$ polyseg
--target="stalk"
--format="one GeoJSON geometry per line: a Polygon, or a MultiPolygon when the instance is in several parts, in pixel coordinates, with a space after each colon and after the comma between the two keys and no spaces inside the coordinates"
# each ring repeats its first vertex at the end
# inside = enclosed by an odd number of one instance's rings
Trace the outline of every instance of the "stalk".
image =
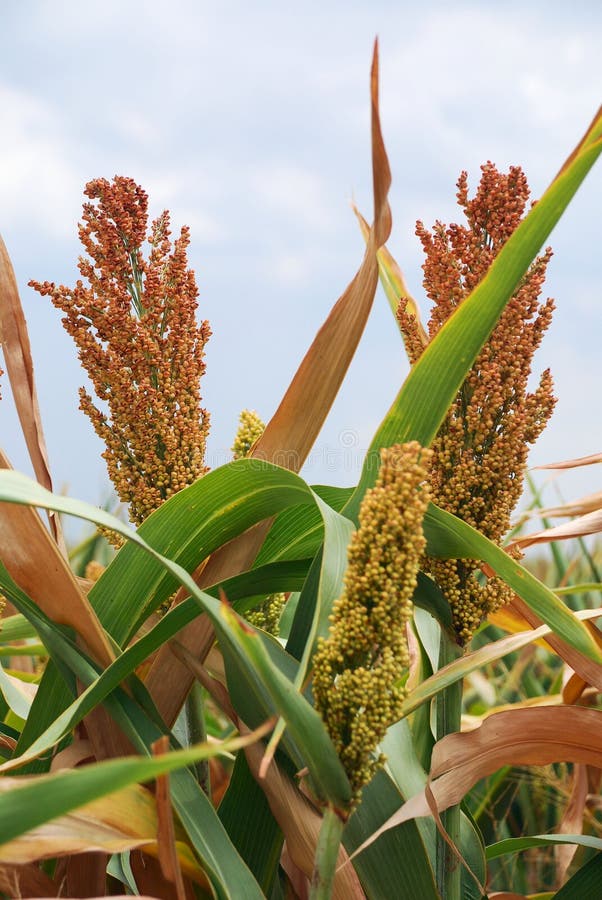
{"type": "MultiPolygon", "coordinates": [[[[207,738],[204,715],[204,702],[202,686],[195,680],[186,701],[185,712],[189,743],[193,744],[205,742],[207,738]]],[[[194,765],[197,780],[204,793],[210,797],[210,777],[208,760],[201,760],[194,765]]]]}
{"type": "MultiPolygon", "coordinates": [[[[437,831],[436,846],[436,876],[437,886],[443,900],[461,900],[461,865],[442,835],[437,831]]],[[[462,703],[462,681],[451,685],[437,695],[436,737],[438,741],[448,734],[460,731],[462,703]]],[[[460,805],[456,805],[443,812],[441,817],[443,826],[452,842],[458,847],[460,840],[460,826],[461,814],[460,805]]],[[[439,669],[458,658],[460,652],[457,644],[443,632],[440,644],[439,669]]]]}
{"type": "Polygon", "coordinates": [[[334,807],[328,805],[325,810],[319,835],[310,892],[310,900],[330,900],[332,894],[337,860],[344,826],[344,822],[334,807]]]}

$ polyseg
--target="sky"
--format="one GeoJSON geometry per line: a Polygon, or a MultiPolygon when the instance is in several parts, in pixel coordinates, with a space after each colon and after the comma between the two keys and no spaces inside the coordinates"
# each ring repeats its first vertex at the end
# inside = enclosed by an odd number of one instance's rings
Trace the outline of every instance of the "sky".
{"type": "MultiPolygon", "coordinates": [[[[191,226],[190,263],[198,275],[200,315],[212,324],[202,398],[213,419],[206,460],[212,467],[227,461],[240,410],[253,407],[266,421],[271,416],[314,335],[361,262],[363,242],[350,207],[351,198],[370,217],[369,68],[374,36],[380,40],[381,118],[393,176],[390,198],[395,226],[389,246],[427,317],[421,281],[421,248],[414,233],[415,221],[456,221],[455,181],[463,168],[476,187],[480,165],[490,159],[502,168],[519,163],[526,171],[535,198],[542,193],[591,120],[601,100],[602,5],[584,0],[561,2],[384,2],[212,2],[137,0],[32,0],[25,4],[5,4],[0,40],[0,229],[12,257],[29,326],[39,397],[55,488],[97,504],[111,496],[99,442],[78,406],[77,388],[86,380],[56,310],[27,286],[29,278],[74,284],[78,251],[77,228],[85,183],[94,177],[131,176],[148,191],[153,216],[168,208],[175,226],[191,226]]],[[[554,250],[545,292],[557,300],[555,320],[536,359],[536,371],[551,366],[559,400],[554,417],[529,458],[532,465],[600,452],[599,374],[601,266],[599,213],[602,166],[598,163],[549,240],[554,250]]],[[[363,453],[408,371],[401,341],[381,290],[347,378],[303,473],[310,483],[352,484],[358,479],[363,453]]],[[[31,472],[4,378],[0,406],[0,441],[16,468],[31,472]]],[[[598,467],[563,474],[555,483],[567,500],[601,489],[598,467]]],[[[556,503],[555,485],[545,495],[556,503]]]]}

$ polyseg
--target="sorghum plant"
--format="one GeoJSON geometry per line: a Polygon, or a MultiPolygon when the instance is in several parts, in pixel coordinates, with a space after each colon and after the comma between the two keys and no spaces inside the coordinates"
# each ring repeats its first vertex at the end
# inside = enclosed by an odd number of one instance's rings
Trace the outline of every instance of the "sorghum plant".
{"type": "MultiPolygon", "coordinates": [[[[518,495],[528,447],[540,432],[554,406],[549,373],[529,392],[528,369],[553,307],[537,302],[550,252],[538,253],[602,149],[602,115],[598,115],[541,200],[526,215],[527,183],[518,167],[503,176],[489,163],[473,200],[462,175],[458,195],[468,223],[417,230],[426,252],[425,285],[434,306],[427,342],[405,301],[398,316],[414,365],[376,433],[356,487],[309,486],[301,476],[267,460],[305,460],[344,377],[374,299],[379,270],[388,293],[403,280],[384,245],[390,233],[389,170],[378,113],[378,57],[375,51],[371,77],[374,226],[365,228],[366,252],[356,275],[331,310],[255,449],[264,424],[253,413],[243,412],[231,462],[207,473],[204,457],[208,420],[198,392],[208,325],[196,322],[197,288],[187,262],[188,229],[172,243],[166,212],[148,227],[147,196],[130,178],[90,181],[80,235],[86,253],[79,261],[81,278],[73,288],[34,283],[62,311],[97,397],[81,389],[81,405],[104,442],[108,470],[137,530],[99,509],[53,493],[0,461],[0,589],[19,612],[1,620],[0,653],[29,655],[37,661],[34,676],[0,666],[0,891],[1,896],[241,897],[250,900],[283,897],[451,900],[488,895],[488,862],[501,847],[485,846],[477,827],[484,803],[470,791],[492,772],[499,788],[509,767],[564,762],[595,766],[602,753],[602,714],[595,699],[602,686],[598,628],[574,615],[559,596],[499,548],[518,495]],[[564,659],[573,671],[562,695],[529,689],[529,703],[498,711],[481,698],[468,731],[462,731],[462,686],[480,666],[499,664],[534,640],[541,633],[557,653],[554,678],[560,684],[564,659]],[[83,517],[123,536],[126,545],[105,567],[89,566],[89,581],[77,580],[60,546],[32,507],[83,517]],[[540,630],[496,639],[474,651],[467,645],[476,627],[512,590],[540,630]],[[435,809],[460,852],[453,855],[431,823],[415,823],[435,809]],[[239,615],[266,596],[259,630],[239,615]],[[277,639],[262,629],[275,628],[282,590],[290,598],[277,639]],[[481,586],[475,575],[482,563],[504,580],[481,586]],[[179,585],[178,601],[162,619],[149,615],[167,603],[179,585]],[[417,571],[422,564],[443,590],[417,571]],[[471,861],[463,875],[458,858],[471,861]]],[[[0,338],[24,431],[44,456],[26,332],[11,264],[0,240],[0,338]]],[[[583,878],[598,891],[602,868],[599,852],[568,881],[568,896],[584,898],[583,878]]],[[[570,811],[571,829],[587,792],[598,792],[576,772],[570,811]]],[[[567,835],[568,822],[548,823],[563,835],[538,835],[537,844],[567,835]]],[[[601,842],[588,834],[589,851],[601,842]]]]}
{"type": "MultiPolygon", "coordinates": [[[[433,443],[432,488],[433,501],[483,533],[494,542],[499,542],[509,529],[510,516],[521,495],[528,451],[549,420],[555,404],[550,371],[545,369],[534,392],[527,390],[533,356],[550,322],[554,306],[552,299],[538,303],[551,253],[549,249],[533,262],[500,318],[499,323],[473,365],[433,443]]],[[[526,177],[519,167],[511,167],[508,174],[501,174],[492,163],[485,164],[475,196],[469,200],[467,172],[459,176],[457,200],[466,217],[466,225],[436,223],[431,233],[419,222],[416,230],[425,251],[424,287],[433,306],[428,327],[430,341],[486,274],[491,264],[522,219],[529,195],[526,177]]],[[[451,605],[458,639],[465,645],[486,615],[508,601],[512,593],[500,578],[490,578],[484,585],[477,580],[479,560],[430,560],[427,565],[451,605]]],[[[401,301],[397,315],[413,363],[425,351],[415,321],[401,301]]]]}

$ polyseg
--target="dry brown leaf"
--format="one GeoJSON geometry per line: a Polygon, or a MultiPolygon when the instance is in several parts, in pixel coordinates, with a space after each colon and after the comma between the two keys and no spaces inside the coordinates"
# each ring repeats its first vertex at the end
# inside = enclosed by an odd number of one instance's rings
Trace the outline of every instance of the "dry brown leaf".
{"type": "MultiPolygon", "coordinates": [[[[131,785],[40,826],[11,841],[0,845],[0,865],[19,865],[49,858],[68,856],[75,854],[96,852],[117,853],[141,847],[154,856],[158,856],[158,817],[155,799],[149,790],[138,785],[131,785]]],[[[183,832],[179,828],[175,844],[180,865],[187,876],[204,886],[208,885],[205,874],[196,861],[193,853],[183,839],[183,832]]],[[[0,792],[21,786],[27,781],[35,780],[35,776],[7,777],[0,778],[0,792]]]]}
{"type": "Polygon", "coordinates": [[[172,644],[174,655],[183,663],[193,676],[205,689],[228,718],[236,725],[238,718],[230,699],[229,693],[225,684],[225,675],[223,681],[215,677],[199,662],[197,658],[184,647],[176,639],[172,644]]]}
{"type": "MultiPolygon", "coordinates": [[[[313,871],[316,849],[322,818],[311,803],[279,768],[276,762],[272,761],[264,778],[258,777],[264,750],[262,745],[255,744],[245,749],[245,753],[250,770],[264,793],[273,815],[283,831],[288,852],[295,866],[299,869],[310,879],[313,871]]],[[[335,900],[362,900],[365,896],[353,866],[344,864],[350,859],[342,846],[338,858],[339,871],[336,876],[332,895],[335,900]]]]}
{"type": "Polygon", "coordinates": [[[564,701],[562,694],[548,694],[546,695],[538,696],[519,701],[492,707],[480,715],[462,714],[461,721],[461,731],[464,732],[472,731],[481,726],[486,719],[501,712],[514,709],[533,708],[538,708],[562,705],[564,701]]]}
{"type": "Polygon", "coordinates": [[[293,891],[292,896],[297,900],[309,900],[310,882],[308,878],[294,863],[288,851],[286,842],[284,842],[280,858],[280,865],[283,871],[285,872],[289,882],[289,891],[293,891]]]}
{"type": "Polygon", "coordinates": [[[121,829],[111,828],[98,821],[89,822],[77,814],[70,814],[70,816],[55,820],[52,824],[41,826],[14,840],[2,845],[0,849],[0,863],[17,864],[78,853],[98,852],[119,853],[136,848],[150,846],[154,839],[150,837],[136,837],[123,833],[121,829]]]}
{"type": "MultiPolygon", "coordinates": [[[[55,623],[72,627],[81,638],[97,661],[106,667],[114,660],[114,653],[90,603],[80,589],[74,575],[34,508],[18,504],[1,502],[0,507],[0,553],[2,561],[13,580],[55,623]]],[[[12,468],[8,459],[0,449],[0,468],[12,468]]]]}
{"type": "Polygon", "coordinates": [[[600,463],[602,463],[602,453],[597,453],[586,456],[563,461],[555,462],[533,467],[534,470],[557,470],[575,468],[600,463]]]}
{"type": "Polygon", "coordinates": [[[69,745],[54,756],[51,764],[50,771],[55,772],[64,769],[71,769],[76,767],[85,761],[90,763],[94,757],[92,746],[90,741],[85,739],[77,738],[69,745]]]}
{"type": "MultiPolygon", "coordinates": [[[[602,691],[602,666],[584,655],[551,632],[545,639],[546,643],[589,685],[593,686],[602,691]]],[[[506,620],[507,624],[502,626],[513,632],[512,618],[521,623],[519,630],[523,630],[525,622],[533,628],[537,628],[543,625],[542,621],[516,593],[504,609],[508,615],[498,619],[495,613],[490,620],[501,622],[506,620]]],[[[602,634],[592,622],[585,622],[587,628],[598,645],[602,649],[602,634]]],[[[486,577],[491,577],[496,573],[486,564],[482,564],[481,568],[486,577]]]]}
{"type": "MultiPolygon", "coordinates": [[[[371,74],[371,128],[374,218],[362,264],[353,280],[336,303],[311,344],[278,408],[251,452],[254,458],[271,461],[295,471],[299,471],[311,449],[339,390],[364,329],[373,301],[378,280],[377,250],[388,240],[391,229],[391,215],[387,197],[391,182],[391,174],[381,131],[378,98],[378,47],[375,43],[371,74]]],[[[159,651],[145,682],[165,722],[173,723],[191,686],[192,676],[166,645],[159,651]]],[[[197,583],[203,588],[250,567],[264,539],[269,523],[260,523],[213,555],[198,577],[197,583]]],[[[202,661],[214,639],[212,626],[206,617],[199,616],[179,634],[179,641],[202,661]]]]}
{"type": "MultiPolygon", "coordinates": [[[[135,882],[139,890],[155,893],[163,900],[177,900],[173,885],[164,878],[160,865],[157,859],[149,856],[140,851],[133,851],[130,855],[130,863],[135,882]]],[[[197,900],[191,883],[187,881],[186,884],[189,891],[186,895],[186,900],[197,900]]],[[[214,896],[208,882],[202,892],[202,897],[210,897],[214,896]]]]}
{"type": "MultiPolygon", "coordinates": [[[[53,490],[46,448],[34,379],[32,358],[26,322],[20,300],[14,270],[5,243],[0,235],[0,336],[6,368],[9,377],[15,405],[36,478],[40,484],[49,490],[53,490]]],[[[65,557],[66,551],[58,514],[49,511],[48,516],[53,536],[65,557]]]]}
{"type": "Polygon", "coordinates": [[[562,695],[562,699],[565,704],[570,705],[576,703],[584,693],[588,687],[588,683],[580,676],[575,673],[572,673],[563,688],[562,695]]]}
{"type": "Polygon", "coordinates": [[[567,503],[560,506],[544,508],[535,508],[525,513],[524,517],[528,518],[541,517],[562,517],[579,516],[602,508],[602,491],[601,491],[567,503]]]}
{"type": "MultiPolygon", "coordinates": [[[[588,684],[593,686],[602,692],[602,666],[584,655],[553,633],[546,636],[546,641],[553,650],[588,684]]],[[[515,595],[511,603],[514,610],[534,628],[541,626],[542,621],[527,605],[522,599],[515,595]]],[[[591,622],[585,622],[586,626],[597,644],[602,648],[602,637],[596,626],[591,622]]]]}
{"type": "MultiPolygon", "coordinates": [[[[20,864],[58,855],[63,856],[71,853],[107,849],[112,852],[112,846],[137,846],[156,840],[158,822],[155,803],[152,793],[147,789],[138,785],[133,785],[81,807],[74,811],[44,824],[9,842],[0,845],[0,864],[20,864]]],[[[26,783],[36,781],[36,776],[6,776],[0,779],[0,792],[9,791],[26,783]]]]}
{"type": "Polygon", "coordinates": [[[498,892],[489,893],[488,896],[489,900],[529,900],[529,895],[520,895],[513,892],[502,891],[498,892]]]}
{"type": "MultiPolygon", "coordinates": [[[[488,622],[508,632],[513,633],[527,630],[532,624],[526,620],[523,615],[518,613],[513,600],[494,612],[488,614],[487,619],[488,622]]],[[[539,641],[540,646],[545,646],[545,642],[541,638],[539,641]]]]}
{"type": "MultiPolygon", "coordinates": [[[[155,800],[158,820],[157,840],[158,844],[158,858],[163,876],[174,885],[176,900],[186,900],[186,892],[176,848],[175,834],[169,784],[169,774],[164,774],[156,778],[155,800]]],[[[153,756],[169,752],[169,738],[164,735],[152,745],[153,756]]]]}
{"type": "Polygon", "coordinates": [[[62,858],[61,862],[64,863],[64,877],[61,882],[62,886],[60,894],[69,897],[79,897],[83,894],[89,893],[102,894],[106,889],[106,870],[109,860],[108,854],[103,852],[92,852],[90,853],[81,853],[62,858]]]}
{"type": "MultiPolygon", "coordinates": [[[[574,767],[572,784],[570,797],[562,819],[555,831],[561,834],[581,834],[583,830],[583,823],[589,789],[588,780],[588,771],[587,766],[578,764],[574,767]]],[[[563,883],[569,866],[577,849],[577,845],[565,844],[559,844],[554,847],[554,854],[556,862],[556,882],[559,887],[563,883]]]]}
{"type": "MultiPolygon", "coordinates": [[[[419,338],[423,347],[427,346],[429,339],[422,322],[419,308],[408,288],[402,271],[398,264],[385,245],[377,251],[380,272],[395,289],[398,300],[404,299],[406,303],[406,311],[413,316],[416,321],[419,338]]],[[[352,209],[359,223],[360,229],[365,240],[368,241],[371,227],[353,202],[352,209]]],[[[405,344],[405,336],[402,332],[402,336],[405,344]]]]}
{"type": "Polygon", "coordinates": [[[580,707],[559,706],[543,708],[509,710],[490,717],[476,730],[448,735],[436,744],[433,751],[427,788],[409,800],[355,852],[354,856],[370,845],[384,832],[414,818],[432,815],[426,793],[428,788],[439,813],[458,803],[479,780],[492,774],[503,766],[549,765],[560,761],[599,766],[602,750],[602,711],[580,707]]]}
{"type": "Polygon", "coordinates": [[[577,538],[602,532],[602,509],[596,508],[595,510],[584,515],[579,516],[571,521],[539,532],[515,539],[509,543],[506,549],[517,547],[524,548],[538,544],[547,543],[558,540],[564,540],[577,538]]]}

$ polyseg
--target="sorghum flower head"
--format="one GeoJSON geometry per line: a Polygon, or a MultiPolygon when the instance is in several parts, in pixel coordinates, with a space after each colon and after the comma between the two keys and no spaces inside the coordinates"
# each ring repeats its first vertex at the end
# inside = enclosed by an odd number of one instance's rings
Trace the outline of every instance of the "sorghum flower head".
{"type": "Polygon", "coordinates": [[[383,760],[375,752],[388,727],[399,718],[403,690],[394,686],[409,663],[405,625],[413,614],[412,598],[425,545],[422,524],[429,498],[427,475],[432,452],[412,442],[381,450],[381,466],[375,486],[366,492],[359,514],[359,526],[350,543],[343,595],[334,603],[329,637],[320,641],[314,660],[313,692],[316,706],[324,721],[357,797],[383,760]]]}
{"type": "Polygon", "coordinates": [[[129,504],[132,522],[139,524],[166,499],[207,472],[204,460],[209,417],[201,402],[199,381],[205,369],[204,348],[210,334],[208,322],[196,323],[198,292],[194,273],[188,266],[189,229],[185,226],[172,245],[169,212],[163,212],[148,229],[149,257],[142,254],[148,227],[148,195],[132,179],[116,176],[112,183],[102,178],[87,183],[79,236],[87,256],[80,257],[78,265],[81,277],[73,288],[31,281],[31,285],[64,313],[63,324],[76,343],[80,360],[92,383],[100,407],[83,387],[80,391],[80,408],[86,413],[106,447],[104,454],[110,477],[122,502],[129,504]]]}
{"type": "Polygon", "coordinates": [[[268,596],[246,615],[248,622],[266,632],[275,636],[278,636],[280,628],[280,619],[286,603],[287,597],[285,593],[279,592],[268,596]]]}
{"type": "MultiPolygon", "coordinates": [[[[532,358],[551,320],[554,305],[551,299],[538,303],[551,253],[549,249],[535,260],[503,312],[496,327],[465,380],[433,444],[434,455],[431,478],[433,502],[472,525],[490,539],[498,543],[509,529],[510,516],[521,494],[529,445],[537,439],[552,413],[555,402],[549,370],[544,371],[534,392],[527,390],[532,358]]],[[[481,180],[474,197],[469,200],[467,174],[460,175],[457,198],[467,220],[466,226],[436,223],[431,233],[419,222],[416,230],[425,251],[424,286],[433,306],[428,328],[430,340],[482,279],[498,252],[522,220],[529,194],[526,178],[520,167],[512,167],[504,175],[490,162],[483,166],[481,180]]],[[[480,566],[477,560],[431,560],[426,564],[451,604],[456,632],[461,643],[467,643],[485,615],[509,600],[512,592],[497,578],[480,585],[475,576],[480,566]]],[[[417,361],[423,350],[414,322],[401,302],[397,316],[410,350],[411,362],[417,361]]]]}
{"type": "MultiPolygon", "coordinates": [[[[269,595],[254,608],[246,614],[247,621],[256,627],[275,636],[279,635],[280,620],[287,598],[286,594],[280,592],[269,595]]],[[[233,445],[231,449],[235,460],[245,458],[250,452],[253,446],[265,430],[265,424],[255,411],[244,409],[239,415],[239,424],[233,445]]]]}
{"type": "Polygon", "coordinates": [[[231,449],[233,454],[234,459],[240,459],[246,457],[255,443],[263,433],[265,429],[265,424],[255,411],[245,409],[240,413],[239,420],[239,424],[233,445],[231,449]]]}

